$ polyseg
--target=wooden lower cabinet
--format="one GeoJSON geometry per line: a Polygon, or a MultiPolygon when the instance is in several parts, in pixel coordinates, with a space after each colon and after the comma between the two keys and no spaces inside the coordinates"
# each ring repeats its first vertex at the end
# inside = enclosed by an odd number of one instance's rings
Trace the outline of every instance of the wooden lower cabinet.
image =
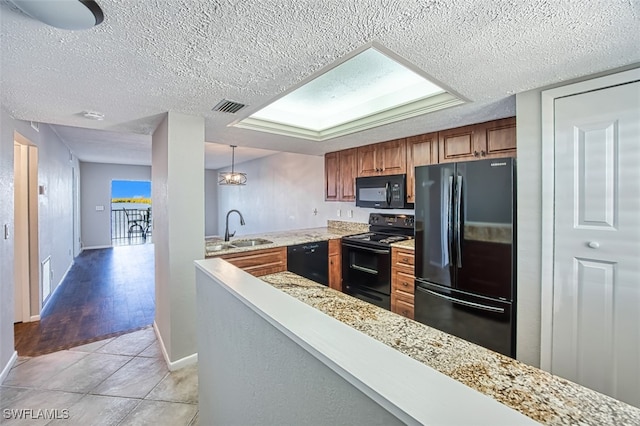
{"type": "Polygon", "coordinates": [[[342,270],[341,247],[341,239],[333,239],[329,241],[328,259],[329,265],[329,287],[338,291],[342,291],[342,270]]]}
{"type": "Polygon", "coordinates": [[[414,319],[414,294],[415,254],[414,250],[394,247],[392,249],[392,268],[391,291],[391,311],[411,319],[414,319]]]}
{"type": "Polygon", "coordinates": [[[287,271],[287,247],[280,247],[268,249],[254,250],[247,252],[237,253],[219,256],[221,258],[255,276],[260,276],[287,271]]]}

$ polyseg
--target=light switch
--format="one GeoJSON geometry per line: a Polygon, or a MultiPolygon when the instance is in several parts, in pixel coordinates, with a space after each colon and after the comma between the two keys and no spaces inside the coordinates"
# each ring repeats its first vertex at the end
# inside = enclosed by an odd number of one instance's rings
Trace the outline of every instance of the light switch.
{"type": "Polygon", "coordinates": [[[104,211],[105,207],[102,205],[98,205],[100,206],[96,206],[95,210],[98,211],[104,211]]]}

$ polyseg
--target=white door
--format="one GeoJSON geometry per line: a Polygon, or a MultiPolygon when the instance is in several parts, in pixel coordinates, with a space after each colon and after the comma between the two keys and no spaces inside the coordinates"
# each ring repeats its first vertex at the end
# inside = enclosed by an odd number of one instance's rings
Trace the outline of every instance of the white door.
{"type": "Polygon", "coordinates": [[[551,372],[558,375],[636,406],[640,406],[640,81],[557,99],[555,103],[555,202],[551,372]]]}

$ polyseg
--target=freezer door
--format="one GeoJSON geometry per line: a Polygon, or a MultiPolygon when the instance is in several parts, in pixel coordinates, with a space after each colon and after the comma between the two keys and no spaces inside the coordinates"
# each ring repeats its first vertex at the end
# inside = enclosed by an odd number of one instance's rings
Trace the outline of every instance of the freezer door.
{"type": "Polygon", "coordinates": [[[432,285],[418,284],[415,290],[415,320],[432,327],[508,356],[515,357],[515,343],[514,328],[512,318],[512,303],[487,299],[432,285]]]}
{"type": "Polygon", "coordinates": [[[416,259],[415,272],[417,277],[427,281],[450,287],[455,281],[453,234],[453,206],[455,182],[455,165],[450,163],[436,165],[416,167],[415,172],[416,197],[415,204],[415,235],[416,259]]]}
{"type": "Polygon", "coordinates": [[[457,282],[455,288],[466,292],[509,301],[513,301],[514,263],[514,180],[513,159],[508,158],[458,163],[456,168],[454,204],[454,233],[457,282]]]}

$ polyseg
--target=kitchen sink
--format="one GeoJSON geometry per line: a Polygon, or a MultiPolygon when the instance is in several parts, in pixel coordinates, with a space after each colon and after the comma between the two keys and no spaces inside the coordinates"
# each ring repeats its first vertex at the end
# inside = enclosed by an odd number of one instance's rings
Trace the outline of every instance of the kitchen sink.
{"type": "Polygon", "coordinates": [[[247,247],[260,245],[273,243],[274,242],[266,239],[259,238],[255,239],[239,240],[231,241],[231,246],[234,247],[247,247]]]}
{"type": "Polygon", "coordinates": [[[210,252],[214,252],[232,248],[236,247],[228,243],[218,243],[216,244],[207,244],[206,246],[206,250],[210,252]]]}

